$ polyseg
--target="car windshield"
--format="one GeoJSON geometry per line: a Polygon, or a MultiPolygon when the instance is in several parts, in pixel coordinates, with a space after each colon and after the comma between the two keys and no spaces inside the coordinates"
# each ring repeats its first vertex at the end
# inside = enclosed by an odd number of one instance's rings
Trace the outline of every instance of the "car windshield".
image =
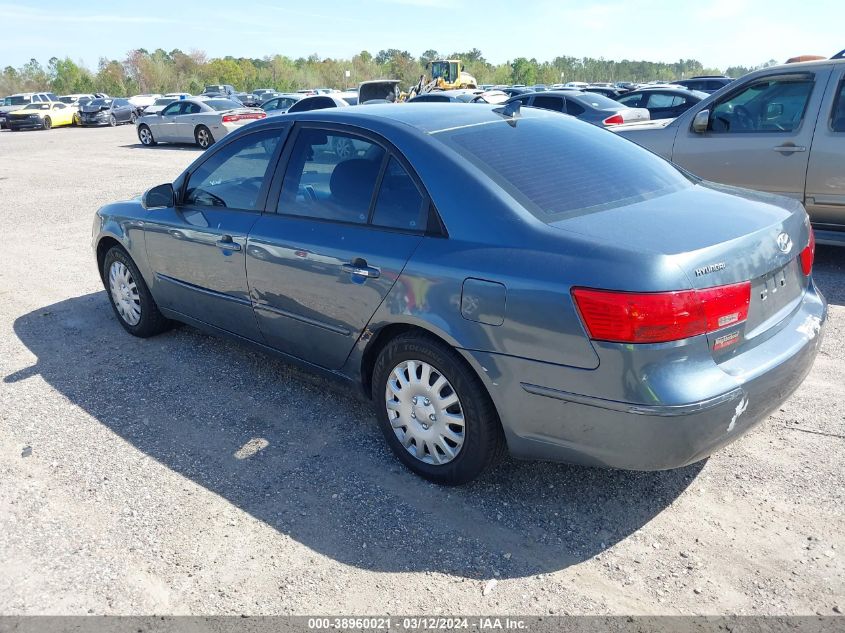
{"type": "Polygon", "coordinates": [[[579,122],[574,118],[549,115],[511,120],[435,132],[435,136],[481,170],[539,219],[549,223],[580,215],[635,203],[692,186],[691,180],[669,163],[637,145],[596,127],[579,122]]]}
{"type": "Polygon", "coordinates": [[[32,103],[25,106],[24,110],[50,110],[50,103],[32,103]]]}
{"type": "Polygon", "coordinates": [[[583,105],[591,106],[596,109],[605,110],[618,110],[620,106],[619,102],[597,93],[587,93],[574,96],[566,97],[583,105]]]}
{"type": "Polygon", "coordinates": [[[19,96],[11,96],[5,98],[3,105],[23,105],[29,103],[31,99],[29,97],[19,96]]]}
{"type": "Polygon", "coordinates": [[[243,104],[227,99],[211,99],[203,102],[204,104],[217,111],[221,111],[239,108],[243,108],[243,104]]]}

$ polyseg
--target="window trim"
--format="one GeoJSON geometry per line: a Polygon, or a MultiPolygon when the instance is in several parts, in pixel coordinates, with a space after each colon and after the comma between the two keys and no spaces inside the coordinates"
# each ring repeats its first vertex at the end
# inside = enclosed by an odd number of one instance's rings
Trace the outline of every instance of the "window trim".
{"type": "Polygon", "coordinates": [[[838,130],[834,129],[833,125],[837,111],[841,103],[845,102],[845,74],[843,74],[838,81],[834,90],[834,97],[830,113],[829,114],[827,123],[829,132],[833,134],[841,134],[845,135],[845,130],[838,130]]]}
{"type": "Polygon", "coordinates": [[[354,125],[331,122],[306,120],[298,120],[293,122],[285,143],[285,147],[277,162],[265,203],[265,212],[269,215],[275,215],[286,218],[328,223],[343,226],[362,227],[375,230],[436,237],[448,237],[448,232],[434,205],[431,197],[421,179],[405,156],[389,141],[377,133],[354,125]],[[356,136],[381,147],[385,152],[373,192],[366,222],[350,222],[293,214],[279,213],[278,204],[292,152],[300,133],[304,129],[317,129],[329,133],[333,131],[356,136]],[[426,229],[418,230],[380,226],[371,222],[385,169],[391,157],[396,159],[414,182],[429,210],[426,229]],[[437,215],[436,222],[432,221],[432,212],[437,215]]]}
{"type": "Polygon", "coordinates": [[[175,208],[204,209],[212,208],[240,213],[250,213],[259,215],[266,212],[270,187],[277,171],[280,157],[283,149],[290,137],[290,124],[282,121],[279,125],[265,126],[242,135],[240,134],[225,137],[223,141],[214,145],[215,151],[206,151],[201,158],[186,169],[177,181],[178,185],[175,208]],[[286,130],[285,136],[282,137],[269,160],[263,183],[257,199],[255,209],[244,209],[232,207],[207,207],[187,203],[186,199],[188,186],[193,175],[208,161],[214,158],[220,151],[224,151],[228,146],[248,138],[269,132],[277,129],[281,133],[286,130]]]}
{"type": "MultiPolygon", "coordinates": [[[[812,85],[802,112],[799,125],[791,131],[770,130],[758,131],[736,132],[736,134],[775,134],[779,136],[786,134],[799,134],[805,124],[805,116],[810,103],[814,95],[818,81],[818,76],[814,71],[781,72],[761,76],[734,88],[717,100],[710,101],[706,107],[710,112],[710,120],[705,134],[722,136],[735,133],[727,132],[715,132],[710,129],[715,108],[745,91],[752,86],[758,83],[786,78],[799,78],[805,81],[809,80],[812,85]]],[[[695,117],[693,114],[688,131],[695,133],[692,127],[695,117]]],[[[696,105],[702,104],[703,100],[696,105]]]]}

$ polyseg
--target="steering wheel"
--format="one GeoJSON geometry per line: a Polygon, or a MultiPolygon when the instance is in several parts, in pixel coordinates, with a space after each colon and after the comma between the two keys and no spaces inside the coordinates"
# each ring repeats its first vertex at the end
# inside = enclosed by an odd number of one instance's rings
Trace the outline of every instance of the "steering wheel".
{"type": "Polygon", "coordinates": [[[735,105],[733,112],[733,118],[739,128],[743,130],[751,130],[755,128],[755,123],[753,118],[747,108],[742,105],[735,105]]]}

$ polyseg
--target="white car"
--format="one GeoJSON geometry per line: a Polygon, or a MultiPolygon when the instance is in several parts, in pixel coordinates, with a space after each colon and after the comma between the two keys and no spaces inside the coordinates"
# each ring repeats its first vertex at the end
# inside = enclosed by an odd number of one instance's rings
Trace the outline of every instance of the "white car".
{"type": "Polygon", "coordinates": [[[163,96],[160,94],[141,94],[130,97],[128,100],[134,107],[142,109],[152,105],[158,99],[163,96]]]}
{"type": "Polygon", "coordinates": [[[164,97],[176,99],[181,99],[190,98],[193,96],[189,93],[181,92],[174,92],[172,93],[165,93],[164,97]]]}
{"type": "Polygon", "coordinates": [[[205,149],[229,133],[257,119],[264,119],[267,115],[262,109],[244,107],[241,103],[225,98],[195,98],[178,100],[168,105],[161,111],[154,114],[145,114],[135,120],[138,137],[143,145],[152,146],[159,142],[176,143],[195,143],[205,149]]]}
{"type": "Polygon", "coordinates": [[[145,114],[143,115],[156,114],[172,103],[178,100],[178,97],[168,97],[166,96],[155,100],[153,104],[146,107],[143,112],[145,114]]]}

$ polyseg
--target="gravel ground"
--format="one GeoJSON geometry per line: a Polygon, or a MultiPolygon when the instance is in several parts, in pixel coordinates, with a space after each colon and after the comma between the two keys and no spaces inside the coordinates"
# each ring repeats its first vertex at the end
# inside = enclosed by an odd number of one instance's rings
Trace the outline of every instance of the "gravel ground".
{"type": "Polygon", "coordinates": [[[461,489],[440,489],[405,472],[387,451],[368,405],[282,363],[184,326],[152,340],[136,340],[122,332],[110,310],[95,269],[89,241],[93,211],[100,205],[172,179],[198,154],[192,147],[141,148],[131,127],[0,134],[0,226],[4,240],[0,263],[0,614],[346,614],[350,613],[649,614],[830,614],[845,609],[845,472],[842,466],[845,431],[845,250],[819,247],[816,278],[831,304],[827,336],[813,371],[798,392],[767,422],[705,462],[671,472],[635,473],[509,461],[482,480],[461,489]]]}

